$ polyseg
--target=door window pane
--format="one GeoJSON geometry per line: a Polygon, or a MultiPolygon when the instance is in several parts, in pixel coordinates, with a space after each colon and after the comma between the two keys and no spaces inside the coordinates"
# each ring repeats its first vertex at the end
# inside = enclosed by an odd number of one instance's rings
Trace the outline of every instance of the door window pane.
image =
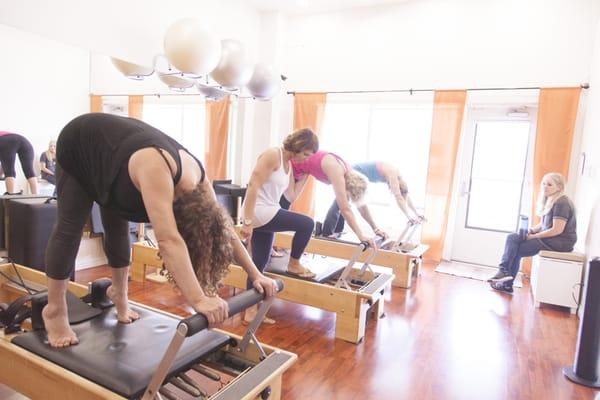
{"type": "Polygon", "coordinates": [[[470,183],[469,199],[466,220],[466,227],[510,232],[516,229],[520,208],[520,202],[526,158],[530,125],[530,121],[478,121],[476,125],[476,129],[470,183]]]}

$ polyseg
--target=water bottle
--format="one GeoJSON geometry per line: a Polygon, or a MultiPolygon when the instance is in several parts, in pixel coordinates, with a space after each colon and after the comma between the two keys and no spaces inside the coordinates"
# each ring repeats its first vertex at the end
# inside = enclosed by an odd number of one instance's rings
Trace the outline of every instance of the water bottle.
{"type": "Polygon", "coordinates": [[[522,240],[526,240],[528,234],[529,228],[529,221],[528,216],[524,215],[520,215],[519,226],[519,234],[522,240]]]}

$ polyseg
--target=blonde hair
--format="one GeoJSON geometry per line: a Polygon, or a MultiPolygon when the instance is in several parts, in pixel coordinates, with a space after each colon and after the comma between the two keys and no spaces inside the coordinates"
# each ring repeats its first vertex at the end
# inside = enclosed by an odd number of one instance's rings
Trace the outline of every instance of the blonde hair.
{"type": "Polygon", "coordinates": [[[354,170],[349,170],[345,175],[345,186],[348,196],[353,203],[360,204],[363,202],[363,199],[367,189],[368,182],[366,177],[360,173],[354,170]]]}
{"type": "Polygon", "coordinates": [[[204,187],[200,182],[193,191],[185,193],[174,202],[173,209],[178,230],[185,241],[194,271],[201,286],[207,295],[216,295],[221,281],[228,272],[228,268],[233,259],[233,230],[231,218],[204,187]]]}
{"type": "Polygon", "coordinates": [[[564,193],[565,184],[564,177],[559,173],[553,172],[544,175],[540,183],[540,189],[537,200],[537,215],[542,216],[546,215],[552,208],[555,202],[566,193],[564,193]],[[543,185],[543,181],[550,181],[559,189],[558,192],[550,196],[546,196],[544,192],[543,185]]]}

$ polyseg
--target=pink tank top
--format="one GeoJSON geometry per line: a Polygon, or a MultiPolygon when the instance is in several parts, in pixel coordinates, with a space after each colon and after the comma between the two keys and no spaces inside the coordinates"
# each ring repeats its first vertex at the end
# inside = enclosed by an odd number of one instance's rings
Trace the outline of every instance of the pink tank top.
{"type": "Polygon", "coordinates": [[[310,174],[318,180],[326,184],[331,184],[327,176],[322,169],[321,165],[323,157],[329,154],[336,158],[344,168],[346,174],[351,168],[349,164],[336,154],[324,151],[318,151],[301,163],[295,163],[292,159],[292,165],[295,179],[299,179],[303,175],[310,174]]]}

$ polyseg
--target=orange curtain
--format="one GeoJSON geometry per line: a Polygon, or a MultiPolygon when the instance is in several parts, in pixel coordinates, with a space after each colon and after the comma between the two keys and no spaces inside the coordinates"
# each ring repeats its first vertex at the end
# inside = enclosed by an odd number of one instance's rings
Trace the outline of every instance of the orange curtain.
{"type": "Polygon", "coordinates": [[[229,128],[229,119],[230,101],[229,97],[226,97],[218,101],[206,101],[205,106],[206,110],[205,137],[205,166],[207,175],[210,180],[219,179],[223,179],[227,177],[227,155],[229,128]]]}
{"type": "MultiPolygon", "coordinates": [[[[545,88],[540,90],[538,106],[538,112],[533,164],[533,179],[531,225],[539,223],[539,218],[536,214],[536,205],[540,182],[545,174],[551,172],[560,172],[567,180],[569,170],[570,158],[581,88],[575,87],[571,88],[545,88]]],[[[528,275],[531,268],[531,259],[524,259],[521,270],[528,275]]]]}
{"type": "Polygon", "coordinates": [[[90,112],[95,112],[93,113],[99,112],[103,112],[102,101],[102,96],[96,95],[90,95],[90,112]]]}
{"type": "Polygon", "coordinates": [[[540,220],[535,214],[535,208],[538,192],[538,186],[545,174],[551,172],[557,172],[562,174],[567,180],[568,176],[573,137],[581,89],[577,88],[546,88],[540,90],[535,145],[534,149],[533,182],[534,186],[533,195],[532,223],[536,224],[540,220]]]}
{"type": "Polygon", "coordinates": [[[438,262],[441,260],[444,241],[446,233],[449,208],[457,153],[463,118],[466,96],[466,91],[436,91],[434,97],[434,104],[426,190],[425,208],[424,213],[428,220],[422,227],[422,241],[430,246],[426,257],[438,262]]]}
{"type": "MultiPolygon", "coordinates": [[[[297,93],[294,97],[294,103],[293,126],[294,131],[303,128],[311,128],[319,137],[324,117],[326,100],[326,93],[297,93]]],[[[314,217],[315,189],[314,177],[309,177],[302,193],[291,206],[291,210],[314,217]]]]}
{"type": "Polygon", "coordinates": [[[144,97],[140,95],[136,95],[134,96],[128,96],[128,117],[135,118],[141,120],[143,119],[143,107],[144,97]]]}

